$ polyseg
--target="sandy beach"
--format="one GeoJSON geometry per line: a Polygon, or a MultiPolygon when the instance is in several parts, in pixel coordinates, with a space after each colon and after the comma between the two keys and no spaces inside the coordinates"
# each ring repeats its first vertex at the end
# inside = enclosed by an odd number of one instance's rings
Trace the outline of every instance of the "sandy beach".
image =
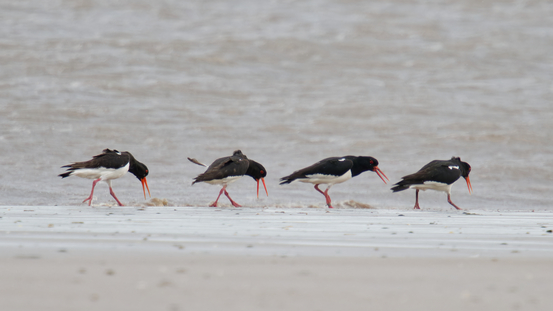
{"type": "Polygon", "coordinates": [[[370,307],[385,310],[444,310],[548,310],[553,300],[549,294],[553,272],[553,213],[463,211],[392,211],[388,210],[300,208],[276,209],[188,207],[34,207],[0,207],[1,291],[3,304],[9,310],[268,310],[365,310],[370,307]]]}
{"type": "Polygon", "coordinates": [[[219,256],[202,255],[164,256],[114,252],[104,253],[78,252],[78,254],[50,254],[44,259],[1,258],[3,279],[1,283],[3,307],[9,310],[261,310],[331,310],[335,309],[364,310],[371,308],[386,310],[468,310],[549,310],[552,300],[550,295],[551,259],[537,258],[472,258],[393,258],[279,257],[219,256]]]}

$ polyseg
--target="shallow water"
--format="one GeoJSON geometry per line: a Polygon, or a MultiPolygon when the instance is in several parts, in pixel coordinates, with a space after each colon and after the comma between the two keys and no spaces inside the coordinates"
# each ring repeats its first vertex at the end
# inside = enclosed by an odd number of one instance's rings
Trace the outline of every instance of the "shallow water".
{"type": "MultiPolygon", "coordinates": [[[[255,182],[245,177],[228,188],[234,200],[245,206],[262,207],[324,206],[324,198],[307,184],[278,185],[279,178],[328,156],[372,155],[392,182],[386,185],[373,173],[365,173],[329,191],[337,207],[350,200],[380,208],[411,209],[414,203],[414,191],[391,194],[390,185],[434,159],[448,159],[455,154],[471,164],[474,193],[469,196],[463,180],[453,186],[452,200],[462,208],[525,210],[541,210],[549,208],[553,183],[553,54],[553,3],[546,1],[517,1],[496,3],[492,1],[393,1],[370,3],[363,1],[232,1],[0,1],[0,164],[0,205],[77,205],[88,196],[92,182],[78,178],[60,179],[61,165],[85,160],[107,148],[130,151],[150,168],[149,183],[153,197],[167,199],[170,205],[207,205],[215,199],[219,189],[205,184],[190,185],[193,178],[204,170],[185,159],[190,156],[207,163],[238,149],[267,168],[269,197],[255,198],[255,182]]],[[[122,202],[135,205],[143,203],[141,184],[131,174],[113,182],[115,191],[122,202]]],[[[420,197],[421,208],[435,210],[452,209],[443,193],[425,192],[420,197]]],[[[97,186],[95,204],[114,204],[105,184],[97,186]]]]}

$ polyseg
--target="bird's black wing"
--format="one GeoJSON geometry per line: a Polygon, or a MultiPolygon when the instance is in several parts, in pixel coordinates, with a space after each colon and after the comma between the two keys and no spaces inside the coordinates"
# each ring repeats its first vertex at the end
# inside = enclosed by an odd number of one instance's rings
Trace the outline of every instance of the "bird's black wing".
{"type": "Polygon", "coordinates": [[[105,149],[102,154],[94,156],[91,160],[81,162],[77,162],[67,165],[61,167],[63,168],[67,168],[67,172],[58,176],[64,177],[68,177],[71,172],[78,169],[93,168],[97,168],[102,167],[112,169],[117,169],[122,167],[126,165],[130,160],[130,156],[125,153],[121,153],[116,150],[105,149]]]}
{"type": "Polygon", "coordinates": [[[344,174],[353,167],[353,162],[350,160],[342,157],[330,157],[322,160],[308,167],[298,170],[287,176],[281,178],[280,184],[287,184],[297,179],[307,178],[311,175],[320,174],[327,175],[340,176],[344,174]]]}
{"type": "Polygon", "coordinates": [[[241,157],[237,157],[233,156],[229,157],[220,158],[214,161],[208,168],[205,172],[199,175],[195,178],[193,183],[212,180],[222,179],[231,176],[241,176],[245,174],[247,170],[249,165],[248,160],[241,157]]]}

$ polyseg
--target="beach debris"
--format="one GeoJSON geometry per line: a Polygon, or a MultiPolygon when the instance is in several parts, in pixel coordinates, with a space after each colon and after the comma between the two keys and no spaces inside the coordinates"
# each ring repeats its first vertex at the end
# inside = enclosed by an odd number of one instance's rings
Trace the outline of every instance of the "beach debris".
{"type": "Polygon", "coordinates": [[[376,208],[368,204],[355,201],[356,200],[350,200],[348,201],[342,202],[342,203],[338,205],[342,205],[346,207],[355,208],[369,209],[373,209],[376,208]]]}
{"type": "Polygon", "coordinates": [[[168,200],[165,198],[159,199],[161,198],[156,198],[154,197],[144,204],[144,205],[149,206],[168,206],[168,200]]]}
{"type": "Polygon", "coordinates": [[[175,273],[183,274],[186,273],[187,270],[184,268],[177,268],[175,271],[175,273]]]}

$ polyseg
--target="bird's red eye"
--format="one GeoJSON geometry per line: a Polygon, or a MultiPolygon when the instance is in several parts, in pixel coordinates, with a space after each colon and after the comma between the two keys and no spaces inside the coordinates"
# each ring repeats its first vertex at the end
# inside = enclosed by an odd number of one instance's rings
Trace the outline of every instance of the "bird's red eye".
{"type": "Polygon", "coordinates": [[[374,163],[371,159],[370,164],[374,164],[374,163]]]}
{"type": "Polygon", "coordinates": [[[262,174],[265,172],[262,170],[259,172],[262,174]]]}

